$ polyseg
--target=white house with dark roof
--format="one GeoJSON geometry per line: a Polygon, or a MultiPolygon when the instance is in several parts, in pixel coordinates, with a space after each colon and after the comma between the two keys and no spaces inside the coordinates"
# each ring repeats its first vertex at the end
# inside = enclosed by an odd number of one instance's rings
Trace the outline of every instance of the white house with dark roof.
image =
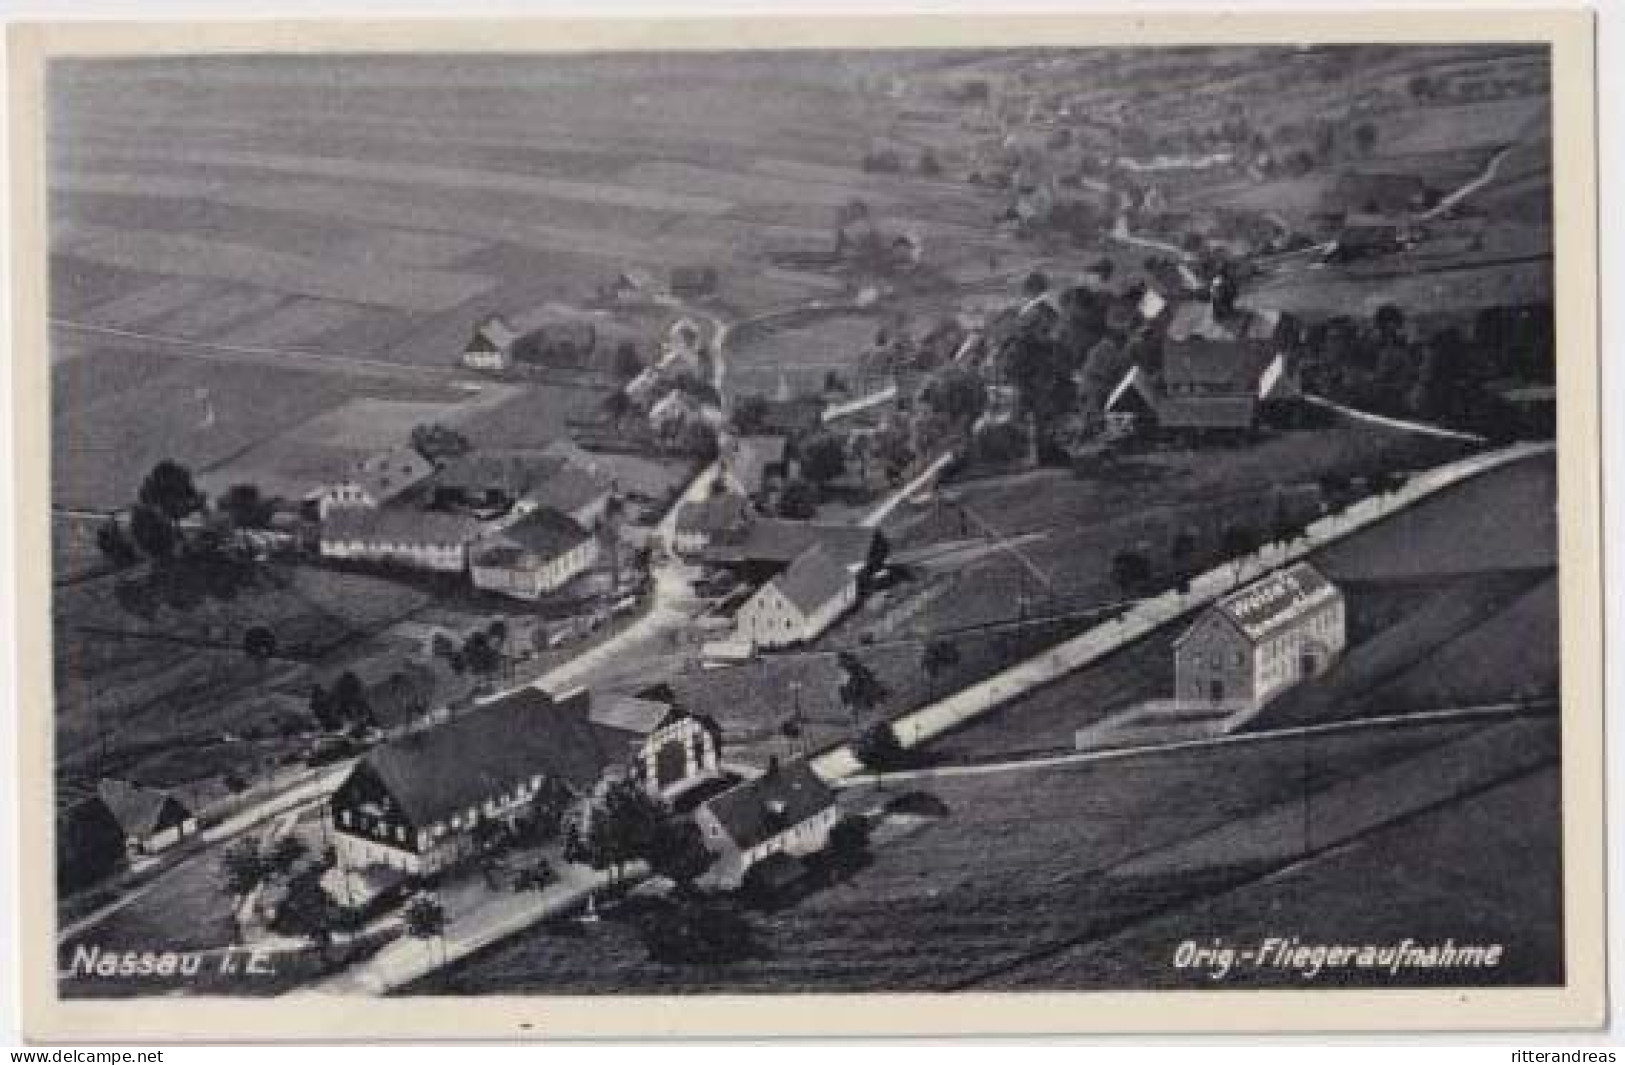
{"type": "Polygon", "coordinates": [[[478,538],[482,528],[477,520],[467,515],[423,510],[412,507],[383,507],[376,509],[342,507],[332,511],[322,523],[319,544],[320,556],[328,559],[388,564],[440,572],[462,572],[467,568],[468,546],[478,538]]]}
{"type": "Polygon", "coordinates": [[[104,806],[123,834],[127,851],[132,856],[157,854],[177,844],[197,831],[198,823],[193,810],[171,792],[116,779],[104,779],[99,783],[95,798],[104,806]]]}
{"type": "Polygon", "coordinates": [[[693,815],[706,846],[717,858],[704,881],[725,888],[738,887],[751,867],[776,855],[804,856],[824,849],[840,814],[834,793],[803,759],[781,765],[775,759],[760,777],[744,782],[701,805],[693,815]]]}
{"type": "Polygon", "coordinates": [[[317,490],[314,495],[320,517],[325,520],[334,509],[377,508],[429,479],[437,468],[412,446],[399,446],[363,458],[347,469],[341,479],[317,490]]]}
{"type": "Polygon", "coordinates": [[[513,360],[513,347],[520,335],[501,316],[492,316],[481,322],[475,329],[461,356],[462,364],[472,369],[492,371],[505,371],[511,367],[513,360]]]}
{"type": "Polygon", "coordinates": [[[686,501],[681,504],[675,517],[671,547],[680,554],[691,555],[713,545],[738,542],[746,533],[753,520],[750,504],[742,496],[731,493],[723,493],[703,499],[686,501]]]}
{"type": "Polygon", "coordinates": [[[536,599],[563,586],[596,564],[600,549],[597,537],[568,515],[543,506],[506,527],[471,551],[470,566],[472,581],[477,588],[523,599],[536,599]]]}
{"type": "Polygon", "coordinates": [[[589,720],[602,730],[612,730],[627,737],[629,775],[650,794],[668,801],[704,782],[721,777],[722,729],[708,716],[693,714],[670,702],[636,696],[625,696],[593,705],[589,720]]]}
{"type": "Polygon", "coordinates": [[[1256,710],[1295,685],[1327,670],[1346,647],[1345,604],[1341,592],[1310,563],[1300,562],[1270,574],[1218,600],[1175,643],[1176,702],[1186,705],[1218,705],[1240,710],[1256,710]]]}
{"type": "Polygon", "coordinates": [[[795,558],[787,569],[764,585],[740,608],[735,617],[736,632],[739,638],[759,647],[780,647],[814,640],[857,602],[856,576],[821,546],[814,545],[795,558]]]}
{"type": "Polygon", "coordinates": [[[590,794],[614,759],[589,721],[585,691],[556,699],[530,686],[438,726],[410,734],[370,750],[335,791],[329,807],[340,864],[351,868],[382,865],[416,875],[431,874],[475,853],[477,828],[483,823],[511,823],[531,811],[539,799],[552,794],[579,798],[590,794]]]}

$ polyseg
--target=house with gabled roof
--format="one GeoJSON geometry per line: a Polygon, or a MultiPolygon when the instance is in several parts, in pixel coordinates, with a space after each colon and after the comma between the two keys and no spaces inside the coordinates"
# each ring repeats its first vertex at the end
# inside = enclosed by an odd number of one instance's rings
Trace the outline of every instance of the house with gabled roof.
{"type": "Polygon", "coordinates": [[[461,356],[461,363],[468,368],[491,371],[505,371],[512,366],[514,345],[520,335],[502,316],[490,316],[477,325],[461,356]]]}
{"type": "Polygon", "coordinates": [[[470,552],[470,569],[473,583],[478,588],[517,598],[533,600],[558,589],[589,570],[597,561],[600,551],[598,538],[568,515],[549,507],[539,507],[487,539],[470,552]]]}
{"type": "Polygon", "coordinates": [[[1176,701],[1183,705],[1209,705],[1238,710],[1257,710],[1292,686],[1326,671],[1346,647],[1345,606],[1341,592],[1312,563],[1300,562],[1274,572],[1216,601],[1175,643],[1176,701]]]}
{"type": "Polygon", "coordinates": [[[318,548],[322,557],[336,560],[386,564],[433,571],[460,573],[466,569],[468,548],[481,534],[480,522],[470,515],[424,510],[415,507],[397,506],[374,509],[340,508],[331,512],[322,524],[318,548]]]}
{"type": "Polygon", "coordinates": [[[678,554],[693,555],[708,547],[741,542],[755,517],[750,504],[743,496],[727,491],[703,499],[686,501],[680,504],[674,520],[672,547],[678,554]]]}
{"type": "Polygon", "coordinates": [[[629,695],[593,704],[590,721],[603,732],[625,737],[629,776],[653,796],[669,801],[705,782],[721,777],[720,758],[723,743],[722,730],[710,716],[691,713],[671,700],[629,695]]]}
{"type": "Polygon", "coordinates": [[[413,447],[402,445],[372,454],[352,464],[340,479],[313,492],[319,516],[325,520],[335,509],[380,507],[426,481],[435,474],[436,466],[413,447]]]}
{"type": "Polygon", "coordinates": [[[588,719],[589,696],[582,690],[556,699],[537,687],[527,687],[437,726],[409,734],[376,747],[355,765],[330,802],[332,829],[341,864],[351,867],[383,865],[418,876],[436,873],[475,853],[478,829],[485,824],[511,824],[527,815],[540,799],[561,796],[586,798],[599,783],[619,752],[609,751],[588,719]]]}
{"type": "Polygon", "coordinates": [[[194,812],[172,792],[118,779],[105,779],[99,782],[95,797],[119,826],[128,853],[132,856],[157,854],[174,846],[197,831],[198,823],[194,812]]]}
{"type": "Polygon", "coordinates": [[[703,880],[718,887],[737,888],[752,867],[776,855],[804,856],[823,850],[840,815],[835,794],[803,758],[782,765],[774,758],[760,777],[741,783],[700,805],[693,816],[706,846],[717,858],[703,880]]]}
{"type": "Polygon", "coordinates": [[[856,603],[857,595],[856,576],[821,545],[814,544],[795,558],[787,569],[764,585],[735,614],[735,628],[739,638],[759,647],[778,647],[802,643],[815,639],[856,603]]]}

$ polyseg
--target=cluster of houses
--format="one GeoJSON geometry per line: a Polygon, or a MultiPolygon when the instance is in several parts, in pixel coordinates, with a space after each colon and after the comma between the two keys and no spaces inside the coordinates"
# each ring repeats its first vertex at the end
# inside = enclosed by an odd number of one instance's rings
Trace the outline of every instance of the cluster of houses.
{"type": "Polygon", "coordinates": [[[777,648],[802,644],[815,640],[857,602],[860,581],[883,562],[886,547],[878,531],[864,526],[783,519],[760,515],[745,496],[726,490],[708,498],[684,503],[676,514],[673,547],[678,554],[691,562],[732,572],[754,589],[733,614],[735,640],[747,648],[777,648]]]}
{"type": "Polygon", "coordinates": [[[752,866],[774,854],[808,854],[824,847],[838,814],[833,793],[804,761],[770,766],[764,774],[731,784],[722,764],[723,733],[713,721],[669,701],[630,696],[598,704],[582,689],[555,698],[538,688],[524,688],[440,726],[414,733],[371,750],[334,793],[329,808],[339,861],[352,869],[380,866],[418,877],[449,870],[478,852],[489,825],[515,826],[532,813],[541,797],[565,798],[565,824],[582,824],[609,783],[629,781],[667,804],[703,788],[724,789],[699,804],[693,816],[715,861],[705,881],[723,888],[738,886],[752,866]]]}
{"type": "Polygon", "coordinates": [[[439,573],[468,574],[475,587],[517,598],[536,599],[564,586],[599,563],[602,538],[597,534],[617,493],[617,483],[578,448],[562,445],[538,451],[477,451],[434,465],[411,447],[395,448],[357,463],[342,480],[318,490],[314,498],[320,517],[319,550],[322,557],[339,561],[386,564],[439,573]]]}
{"type": "Polygon", "coordinates": [[[1107,435],[1115,440],[1140,434],[1180,440],[1245,439],[1253,433],[1268,407],[1300,396],[1288,351],[1297,323],[1276,311],[1244,308],[1235,303],[1233,286],[1222,276],[1214,281],[1210,300],[1168,300],[1151,291],[1141,299],[1145,328],[1160,334],[1160,366],[1130,365],[1105,399],[1104,412],[1107,435]]]}

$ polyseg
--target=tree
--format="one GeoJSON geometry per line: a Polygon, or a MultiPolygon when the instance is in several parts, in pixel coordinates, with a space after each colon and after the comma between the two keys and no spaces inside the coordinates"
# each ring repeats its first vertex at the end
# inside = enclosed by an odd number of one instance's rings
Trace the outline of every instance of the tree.
{"type": "Polygon", "coordinates": [[[801,468],[803,476],[809,481],[821,488],[842,475],[845,469],[845,447],[840,438],[832,434],[822,433],[808,439],[803,445],[801,451],[801,468]]]}
{"type": "Polygon", "coordinates": [[[139,555],[135,545],[131,540],[115,516],[96,529],[96,538],[97,547],[108,561],[118,566],[126,566],[136,561],[139,555]]]}
{"type": "Polygon", "coordinates": [[[314,719],[321,730],[329,732],[337,731],[343,726],[344,721],[331,694],[320,683],[312,686],[308,704],[314,719]]]}
{"type": "Polygon", "coordinates": [[[321,870],[311,869],[289,880],[285,897],[277,908],[275,924],[280,931],[305,937],[320,951],[325,953],[340,922],[340,910],[320,883],[321,870]]]}
{"type": "Polygon", "coordinates": [[[935,152],[930,148],[925,148],[920,154],[918,162],[918,171],[922,176],[933,178],[941,176],[943,168],[935,152]]]}
{"type": "Polygon", "coordinates": [[[769,407],[767,397],[759,395],[746,395],[739,398],[733,402],[731,412],[733,425],[736,431],[743,435],[751,435],[759,433],[764,429],[769,407]]]}
{"type": "Polygon", "coordinates": [[[643,370],[643,364],[635,345],[630,339],[620,343],[616,349],[614,356],[613,371],[616,377],[621,380],[629,380],[637,376],[643,370]]]}
{"type": "Polygon", "coordinates": [[[1036,297],[1042,295],[1050,289],[1050,280],[1044,272],[1035,270],[1029,273],[1024,280],[1022,287],[1023,294],[1029,297],[1036,297]]]}
{"type": "Polygon", "coordinates": [[[848,711],[855,728],[862,716],[872,712],[885,702],[890,693],[867,665],[850,651],[841,651],[837,656],[837,663],[845,676],[838,690],[839,698],[848,711]]]}
{"type": "Polygon", "coordinates": [[[273,872],[284,875],[288,874],[297,865],[309,856],[309,849],[297,836],[285,835],[279,837],[272,845],[265,859],[267,868],[273,872]]]}
{"type": "Polygon", "coordinates": [[[924,388],[924,399],[929,406],[962,427],[973,422],[985,411],[987,395],[984,385],[976,374],[960,366],[947,366],[935,373],[924,388]]]}
{"type": "Polygon", "coordinates": [[[584,848],[589,864],[596,869],[608,871],[612,880],[617,879],[622,868],[631,861],[649,857],[666,814],[665,810],[641,788],[624,780],[611,786],[592,813],[584,848]]]}
{"type": "Polygon", "coordinates": [[[196,489],[190,470],[172,460],[166,459],[154,466],[140,486],[138,496],[140,503],[155,510],[173,524],[202,509],[206,501],[202,493],[196,489]]]}
{"type": "Polygon", "coordinates": [[[1130,597],[1146,587],[1150,583],[1152,572],[1150,561],[1143,552],[1136,550],[1124,550],[1116,553],[1112,559],[1111,570],[1113,580],[1125,598],[1130,597]]]}
{"type": "Polygon", "coordinates": [[[602,405],[603,409],[618,426],[633,411],[633,402],[624,390],[617,390],[609,393],[605,398],[602,405]]]}
{"type": "Polygon", "coordinates": [[[1012,421],[1002,421],[987,425],[977,434],[975,439],[976,455],[985,462],[1000,465],[1018,461],[1027,453],[1027,435],[1021,426],[1012,421]]]}
{"type": "Polygon", "coordinates": [[[1402,341],[1405,322],[1405,317],[1401,309],[1393,303],[1384,303],[1374,314],[1373,322],[1380,338],[1386,343],[1398,343],[1402,341]]]}
{"type": "Polygon", "coordinates": [[[853,754],[864,767],[878,772],[898,768],[906,764],[908,755],[890,722],[878,722],[859,735],[853,746],[853,754]]]}
{"type": "Polygon", "coordinates": [[[135,544],[149,557],[161,563],[174,557],[178,542],[178,535],[174,523],[157,507],[143,503],[132,508],[130,522],[130,534],[135,544]]]}
{"type": "Polygon", "coordinates": [[[334,712],[340,721],[363,727],[373,723],[373,713],[364,684],[353,671],[345,670],[335,682],[331,695],[334,712]]]}
{"type": "Polygon", "coordinates": [[[465,642],[462,649],[463,657],[468,669],[477,676],[488,677],[495,674],[501,666],[502,656],[487,632],[473,632],[465,642]]]}
{"type": "Polygon", "coordinates": [[[245,653],[251,657],[262,661],[270,658],[277,652],[277,642],[274,632],[266,626],[256,625],[247,629],[243,637],[243,648],[245,653]]]}
{"type": "Polygon", "coordinates": [[[1225,527],[1221,534],[1221,549],[1226,558],[1230,559],[1236,567],[1238,577],[1243,559],[1259,548],[1260,540],[1258,532],[1250,526],[1241,524],[1233,524],[1225,527]]]}
{"type": "Polygon", "coordinates": [[[922,651],[921,668],[933,688],[933,697],[936,680],[942,675],[950,671],[960,662],[961,658],[957,645],[950,640],[939,638],[928,640],[922,651]]]}
{"type": "Polygon", "coordinates": [[[708,870],[714,857],[706,847],[700,830],[691,820],[668,818],[660,823],[653,834],[647,859],[653,871],[672,880],[684,891],[690,890],[694,882],[708,870]]]}
{"type": "Polygon", "coordinates": [[[1175,573],[1182,582],[1189,576],[1189,568],[1193,562],[1198,548],[1197,536],[1189,529],[1183,529],[1174,535],[1169,546],[1169,559],[1175,573]]]}
{"type": "Polygon", "coordinates": [[[223,850],[220,860],[220,874],[223,885],[228,893],[239,899],[243,898],[262,881],[269,870],[261,853],[257,840],[249,836],[243,836],[231,843],[223,850]]]}
{"type": "Polygon", "coordinates": [[[472,448],[471,442],[461,433],[440,423],[429,423],[415,426],[411,435],[412,446],[430,461],[442,458],[454,457],[468,453],[472,448]]]}
{"type": "Polygon", "coordinates": [[[807,481],[799,478],[787,483],[780,492],[777,507],[779,515],[784,518],[795,520],[809,520],[816,515],[818,496],[817,489],[807,481]]]}
{"type": "Polygon", "coordinates": [[[245,483],[231,486],[220,497],[217,504],[220,510],[225,513],[234,528],[264,528],[269,524],[273,510],[271,503],[263,497],[257,486],[245,483]]]}
{"type": "Polygon", "coordinates": [[[409,936],[424,942],[440,938],[442,950],[442,960],[444,960],[444,943],[443,936],[447,923],[447,916],[443,905],[433,896],[425,893],[414,896],[404,909],[402,914],[404,927],[409,936]]]}

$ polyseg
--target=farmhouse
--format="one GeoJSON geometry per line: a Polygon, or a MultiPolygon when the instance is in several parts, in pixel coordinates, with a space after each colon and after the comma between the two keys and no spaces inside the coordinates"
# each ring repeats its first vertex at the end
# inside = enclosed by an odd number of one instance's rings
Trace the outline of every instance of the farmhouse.
{"type": "Polygon", "coordinates": [[[331,804],[332,826],[341,863],[348,866],[384,865],[419,876],[440,871],[475,853],[477,829],[483,824],[512,823],[526,815],[540,798],[552,795],[586,796],[599,781],[610,761],[588,720],[586,693],[581,692],[556,700],[537,688],[526,688],[434,728],[414,733],[372,749],[335,791],[331,804]]]}
{"type": "Polygon", "coordinates": [[[698,374],[701,370],[700,357],[704,341],[704,332],[691,318],[681,317],[670,326],[662,346],[661,363],[663,368],[678,374],[686,372],[698,374]]]}
{"type": "Polygon", "coordinates": [[[196,816],[188,806],[170,792],[116,779],[104,779],[99,783],[95,798],[107,811],[118,826],[127,852],[131,856],[158,854],[196,833],[198,826],[196,816]]]}
{"type": "Polygon", "coordinates": [[[480,535],[480,524],[471,516],[401,507],[385,507],[377,509],[337,508],[323,523],[320,538],[320,556],[328,559],[388,564],[441,572],[462,572],[466,567],[468,546],[480,535]]]}
{"type": "Polygon", "coordinates": [[[563,586],[592,567],[599,557],[599,544],[596,537],[567,514],[543,506],[503,529],[488,542],[475,549],[470,557],[473,584],[478,588],[522,599],[536,599],[563,586]]]}
{"type": "Polygon", "coordinates": [[[672,544],[674,551],[684,555],[693,555],[710,546],[741,542],[753,519],[750,506],[747,500],[733,493],[722,493],[705,499],[688,501],[681,504],[676,515],[672,544]]]}
{"type": "Polygon", "coordinates": [[[721,729],[710,717],[692,714],[668,701],[628,696],[592,707],[589,720],[602,730],[611,730],[627,738],[629,774],[651,794],[668,801],[699,784],[720,777],[721,729]]]}
{"type": "Polygon", "coordinates": [[[1176,701],[1185,705],[1219,705],[1256,710],[1293,685],[1326,671],[1346,645],[1344,600],[1339,590],[1309,563],[1299,562],[1225,596],[1199,618],[1175,644],[1176,701]]]}
{"type": "Polygon", "coordinates": [[[313,492],[319,516],[325,520],[333,509],[380,507],[431,477],[435,471],[434,465],[413,447],[401,446],[371,455],[355,463],[340,481],[313,492]]]}
{"type": "Polygon", "coordinates": [[[650,426],[657,437],[670,440],[679,438],[690,425],[704,420],[704,409],[699,400],[683,389],[673,388],[651,406],[648,416],[650,426]]]}
{"type": "Polygon", "coordinates": [[[804,759],[781,765],[774,759],[760,777],[742,783],[701,805],[693,815],[707,847],[718,858],[704,879],[720,887],[738,887],[752,866],[776,854],[807,855],[824,849],[840,813],[833,793],[804,759]]]}
{"type": "Polygon", "coordinates": [[[518,337],[517,333],[501,316],[491,316],[478,325],[463,352],[461,360],[464,365],[472,369],[492,371],[505,371],[511,367],[513,359],[513,346],[518,337]]]}
{"type": "Polygon", "coordinates": [[[807,642],[820,635],[856,602],[857,587],[854,575],[820,546],[814,545],[797,557],[786,570],[763,586],[740,608],[735,619],[738,637],[760,647],[777,647],[807,642]]]}

